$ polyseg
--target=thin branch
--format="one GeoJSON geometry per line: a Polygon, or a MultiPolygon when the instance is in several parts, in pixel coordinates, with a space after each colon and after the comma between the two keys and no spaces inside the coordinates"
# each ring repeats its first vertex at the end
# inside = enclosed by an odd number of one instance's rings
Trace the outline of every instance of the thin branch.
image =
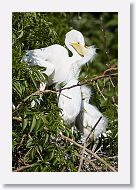
{"type": "MultiPolygon", "coordinates": [[[[119,157],[117,156],[113,156],[109,157],[105,155],[102,156],[107,160],[110,159],[117,159],[119,157]]],[[[98,159],[95,158],[90,161],[93,162],[94,162],[98,159]]],[[[96,150],[95,154],[97,152],[96,150]]]]}
{"type": "MultiPolygon", "coordinates": [[[[97,171],[102,171],[100,170],[99,170],[97,166],[90,160],[84,157],[83,156],[83,161],[84,160],[90,164],[91,164],[93,168],[97,171]]],[[[80,157],[81,159],[82,157],[80,154],[76,153],[76,156],[80,157]]]]}
{"type": "Polygon", "coordinates": [[[117,107],[118,109],[118,105],[116,104],[115,97],[113,95],[112,98],[113,105],[117,107]]]}
{"type": "Polygon", "coordinates": [[[22,118],[20,117],[13,117],[12,119],[17,121],[22,122],[22,118]]]}
{"type": "Polygon", "coordinates": [[[86,139],[86,141],[89,139],[92,133],[95,129],[96,127],[99,123],[102,118],[102,116],[100,116],[100,117],[92,128],[89,134],[86,139]]]}
{"type": "MultiPolygon", "coordinates": [[[[86,148],[85,147],[85,151],[92,155],[98,160],[101,162],[111,170],[111,171],[116,172],[117,172],[113,167],[104,160],[97,155],[97,154],[86,148]]],[[[84,147],[73,140],[68,137],[67,137],[62,134],[60,134],[61,137],[66,140],[73,143],[74,144],[79,147],[83,149],[84,147]]]]}
{"type": "MultiPolygon", "coordinates": [[[[37,95],[51,93],[58,94],[58,91],[53,90],[55,91],[51,90],[47,90],[41,91],[39,90],[31,94],[21,101],[17,106],[13,112],[13,113],[17,111],[23,103],[24,103],[30,98],[33,96],[36,96],[37,95]]],[[[71,99],[71,98],[61,93],[61,95],[62,95],[70,99],[71,99]]]]}
{"type": "MultiPolygon", "coordinates": [[[[99,80],[103,78],[115,77],[118,76],[118,73],[112,73],[114,74],[103,75],[103,74],[99,76],[95,77],[91,79],[86,80],[75,85],[69,86],[71,87],[63,88],[62,87],[61,92],[63,90],[70,89],[75,87],[80,86],[87,84],[92,83],[99,80]]],[[[59,89],[58,91],[60,91],[59,89]]]]}
{"type": "Polygon", "coordinates": [[[12,172],[20,172],[24,170],[33,166],[33,164],[25,166],[21,166],[20,168],[18,168],[12,172]]]}
{"type": "MultiPolygon", "coordinates": [[[[41,91],[39,90],[33,93],[28,96],[18,104],[15,111],[18,110],[19,107],[24,103],[31,97],[37,95],[39,95],[45,93],[56,93],[56,91],[49,90],[41,91]]],[[[13,113],[14,113],[14,112],[13,111],[13,113]]]]}
{"type": "Polygon", "coordinates": [[[106,159],[115,159],[119,157],[117,156],[113,156],[109,157],[105,156],[106,159]]]}
{"type": "Polygon", "coordinates": [[[32,139],[32,138],[29,132],[28,134],[28,138],[31,139],[32,139]]]}
{"type": "Polygon", "coordinates": [[[103,75],[107,75],[112,73],[113,71],[117,71],[119,69],[116,67],[113,67],[109,68],[103,72],[103,75]]]}
{"type": "Polygon", "coordinates": [[[61,93],[62,90],[70,89],[75,87],[91,83],[95,81],[97,81],[103,78],[114,77],[118,76],[118,73],[115,73],[106,75],[103,74],[101,75],[93,78],[91,79],[86,80],[75,85],[73,85],[69,87],[60,89],[61,90],[55,90],[57,91],[53,90],[47,90],[41,91],[39,90],[33,93],[28,96],[18,104],[16,108],[13,112],[14,113],[19,109],[21,105],[27,101],[30,97],[37,95],[49,93],[53,93],[58,94],[58,92],[62,94],[60,95],[63,95],[68,98],[71,99],[71,98],[61,93]]]}
{"type": "Polygon", "coordinates": [[[97,82],[95,83],[98,90],[101,95],[106,102],[106,99],[101,90],[100,89],[100,88],[97,82]]]}
{"type": "Polygon", "coordinates": [[[79,172],[80,172],[82,167],[84,155],[85,151],[86,143],[84,143],[84,144],[81,157],[79,166],[78,171],[79,172]]]}
{"type": "Polygon", "coordinates": [[[115,106],[118,108],[118,106],[115,102],[114,105],[115,106]]]}
{"type": "Polygon", "coordinates": [[[109,78],[111,83],[113,87],[114,89],[115,87],[115,86],[110,76],[109,78]]]}
{"type": "Polygon", "coordinates": [[[17,150],[20,148],[23,143],[25,138],[27,135],[25,133],[22,137],[20,142],[18,146],[17,145],[17,150]]]}
{"type": "Polygon", "coordinates": [[[96,153],[100,151],[103,146],[102,144],[95,152],[96,153]]]}

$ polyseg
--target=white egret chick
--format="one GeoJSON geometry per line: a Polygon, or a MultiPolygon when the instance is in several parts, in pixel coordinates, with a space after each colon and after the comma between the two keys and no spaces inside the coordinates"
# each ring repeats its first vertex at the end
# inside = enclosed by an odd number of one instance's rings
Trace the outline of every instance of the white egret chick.
{"type": "Polygon", "coordinates": [[[85,85],[81,85],[81,88],[82,100],[88,103],[89,103],[90,98],[92,94],[91,89],[92,88],[90,88],[85,85]]]}
{"type": "Polygon", "coordinates": [[[101,117],[102,117],[101,119],[94,129],[90,137],[91,139],[92,137],[95,143],[93,149],[94,152],[97,146],[99,141],[99,137],[104,133],[106,132],[107,122],[107,120],[98,109],[94,106],[90,104],[89,105],[89,100],[91,95],[91,91],[90,88],[89,88],[84,85],[81,87],[82,99],[82,106],[81,111],[77,118],[77,126],[79,129],[83,134],[84,139],[86,139],[89,135],[90,134],[92,129],[95,125],[99,119],[101,117]]]}
{"type": "MultiPolygon", "coordinates": [[[[81,107],[81,91],[80,86],[78,86],[68,89],[62,90],[59,96],[58,103],[59,108],[61,108],[62,109],[61,116],[67,124],[70,124],[74,126],[76,118],[80,111],[81,107]]],[[[73,79],[67,83],[64,87],[65,88],[72,87],[70,86],[77,85],[78,81],[75,79],[73,79]]]]}
{"type": "Polygon", "coordinates": [[[94,138],[98,139],[101,135],[102,134],[106,132],[107,120],[102,114],[96,107],[92,105],[87,103],[88,102],[83,101],[83,103],[82,107],[84,110],[82,114],[83,119],[84,133],[84,137],[86,138],[89,134],[91,130],[89,129],[93,127],[94,127],[96,123],[99,119],[101,116],[102,118],[97,125],[94,130],[94,138]]]}
{"type": "Polygon", "coordinates": [[[78,78],[80,70],[83,65],[89,61],[92,61],[94,57],[96,54],[96,50],[94,46],[86,47],[85,44],[83,35],[79,31],[75,30],[72,30],[66,34],[65,40],[65,44],[68,49],[72,52],[72,57],[69,56],[68,51],[67,49],[60,45],[56,44],[52,45],[48,47],[39,49],[31,50],[27,51],[27,52],[23,59],[24,61],[28,62],[33,65],[40,65],[45,67],[48,69],[45,71],[48,78],[48,83],[49,85],[54,83],[59,84],[63,82],[66,83],[72,79],[73,77],[78,78]]]}

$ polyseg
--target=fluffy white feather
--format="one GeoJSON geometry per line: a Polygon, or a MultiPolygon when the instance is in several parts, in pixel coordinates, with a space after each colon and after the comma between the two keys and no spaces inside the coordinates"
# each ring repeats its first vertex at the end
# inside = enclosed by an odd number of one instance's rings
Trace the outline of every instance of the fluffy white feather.
{"type": "Polygon", "coordinates": [[[108,124],[107,120],[98,109],[94,106],[90,104],[89,105],[89,101],[91,94],[91,89],[85,85],[84,84],[81,88],[82,96],[82,106],[81,111],[77,118],[77,125],[78,129],[82,132],[85,139],[87,138],[90,133],[92,128],[93,128],[100,117],[102,117],[102,118],[97,125],[94,130],[93,136],[94,134],[94,139],[98,139],[100,135],[106,132],[107,122],[108,124]]]}
{"type": "Polygon", "coordinates": [[[88,138],[86,137],[88,136],[90,132],[92,127],[94,127],[94,126],[100,117],[102,117],[102,118],[97,125],[94,130],[94,138],[97,138],[101,136],[101,134],[105,133],[106,131],[107,124],[107,120],[98,109],[94,106],[83,101],[82,105],[82,109],[85,109],[82,112],[83,125],[84,129],[83,131],[84,133],[84,138],[88,138]]]}
{"type": "Polygon", "coordinates": [[[27,51],[26,55],[22,59],[32,65],[40,65],[45,67],[48,69],[44,72],[48,75],[49,79],[48,84],[57,83],[59,84],[63,82],[67,83],[69,81],[73,78],[78,78],[79,73],[82,66],[83,65],[89,61],[92,61],[94,57],[96,54],[96,49],[92,46],[86,48],[83,35],[79,31],[75,30],[72,30],[66,34],[65,43],[66,47],[73,53],[72,57],[69,56],[68,53],[67,49],[60,45],[56,44],[52,45],[48,47],[39,49],[31,50],[27,51]],[[79,54],[81,51],[84,55],[79,54]]]}
{"type": "MultiPolygon", "coordinates": [[[[58,103],[59,109],[60,107],[62,111],[61,114],[62,117],[66,123],[70,124],[74,123],[76,118],[80,111],[81,107],[81,93],[80,86],[78,86],[76,87],[64,90],[62,90],[61,95],[60,93],[58,103]]],[[[67,88],[77,84],[79,82],[75,79],[73,79],[67,83],[68,84],[63,87],[66,88],[67,88]]]]}

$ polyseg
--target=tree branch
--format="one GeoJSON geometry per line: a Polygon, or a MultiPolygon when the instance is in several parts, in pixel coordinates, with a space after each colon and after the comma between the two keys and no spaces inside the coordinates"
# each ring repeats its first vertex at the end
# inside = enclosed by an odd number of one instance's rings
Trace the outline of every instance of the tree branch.
{"type": "Polygon", "coordinates": [[[13,117],[12,119],[17,121],[22,122],[22,118],[20,117],[13,117]]]}
{"type": "MultiPolygon", "coordinates": [[[[85,147],[85,151],[92,155],[98,160],[101,162],[111,170],[111,171],[116,172],[117,172],[113,167],[104,160],[101,158],[95,153],[85,147]]],[[[67,137],[62,134],[60,134],[61,137],[66,140],[73,143],[74,144],[79,147],[83,149],[84,147],[73,140],[68,137],[67,137]]]]}
{"type": "MultiPolygon", "coordinates": [[[[53,90],[55,91],[51,90],[47,90],[41,91],[39,90],[31,94],[21,101],[17,106],[13,112],[14,113],[19,109],[21,105],[27,101],[27,100],[33,96],[36,96],[37,95],[51,93],[58,94],[58,91],[53,90]]],[[[61,93],[61,95],[62,95],[70,99],[71,99],[71,98],[61,93]]]]}
{"type": "Polygon", "coordinates": [[[33,163],[32,165],[22,166],[19,168],[18,168],[12,172],[20,172],[24,170],[33,166],[33,163]]]}
{"type": "Polygon", "coordinates": [[[118,69],[118,68],[114,66],[113,68],[113,64],[111,68],[109,68],[103,72],[103,76],[104,75],[112,74],[113,71],[117,71],[118,69]]]}
{"type": "MultiPolygon", "coordinates": [[[[96,163],[94,163],[90,160],[84,157],[83,156],[83,161],[84,160],[90,164],[92,165],[92,166],[95,170],[100,172],[101,170],[97,168],[98,167],[94,164],[96,163]]],[[[76,156],[80,157],[81,159],[82,157],[80,154],[76,153],[76,156]]]]}
{"type": "Polygon", "coordinates": [[[87,84],[94,82],[95,82],[101,79],[110,77],[114,77],[118,76],[118,73],[112,73],[114,74],[109,74],[107,75],[103,74],[99,76],[95,77],[91,79],[86,80],[75,85],[73,85],[69,87],[60,89],[61,90],[47,90],[41,91],[39,90],[33,93],[28,96],[23,100],[19,103],[13,112],[14,113],[19,109],[22,104],[26,102],[29,98],[33,96],[42,94],[51,93],[58,94],[58,92],[65,96],[66,96],[66,97],[71,99],[71,98],[61,93],[61,91],[68,89],[69,89],[79,86],[87,84]]]}
{"type": "Polygon", "coordinates": [[[73,88],[79,86],[80,86],[94,82],[95,82],[101,79],[110,77],[114,77],[118,76],[118,73],[112,73],[114,74],[103,75],[103,74],[99,76],[95,77],[91,79],[86,80],[75,85],[69,86],[71,87],[63,88],[61,90],[57,90],[60,91],[73,88]]]}
{"type": "Polygon", "coordinates": [[[18,146],[17,145],[17,150],[20,148],[23,143],[25,138],[27,135],[25,133],[22,137],[20,142],[18,146]]]}
{"type": "Polygon", "coordinates": [[[79,172],[80,172],[82,167],[84,156],[85,149],[86,145],[86,142],[84,142],[84,144],[81,157],[79,166],[78,171],[79,172]]]}
{"type": "Polygon", "coordinates": [[[100,88],[97,82],[95,83],[98,90],[100,94],[103,98],[106,102],[106,99],[101,90],[100,89],[100,88]]]}

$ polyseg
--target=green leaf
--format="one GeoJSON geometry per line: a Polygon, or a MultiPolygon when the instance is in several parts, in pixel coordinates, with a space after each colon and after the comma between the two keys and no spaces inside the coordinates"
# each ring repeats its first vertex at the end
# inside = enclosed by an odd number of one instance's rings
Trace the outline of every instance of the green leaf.
{"type": "Polygon", "coordinates": [[[23,129],[22,130],[24,131],[28,123],[28,118],[25,118],[23,121],[23,129]]]}
{"type": "Polygon", "coordinates": [[[38,120],[37,118],[35,129],[35,130],[37,133],[39,129],[42,122],[42,119],[40,117],[38,120]]]}
{"type": "Polygon", "coordinates": [[[29,139],[26,144],[26,148],[30,147],[32,145],[33,141],[33,139],[29,139]]]}
{"type": "Polygon", "coordinates": [[[41,118],[44,123],[44,124],[48,125],[47,117],[45,115],[41,115],[41,118]]]}
{"type": "Polygon", "coordinates": [[[45,141],[44,142],[44,146],[46,144],[49,138],[49,134],[47,132],[46,134],[45,141]]]}
{"type": "Polygon", "coordinates": [[[37,85],[33,76],[30,71],[29,73],[30,77],[36,89],[37,89],[37,85]]]}
{"type": "Polygon", "coordinates": [[[40,152],[44,151],[43,150],[42,146],[40,144],[39,147],[40,152]]]}
{"type": "Polygon", "coordinates": [[[17,81],[15,82],[13,82],[13,90],[17,93],[20,98],[22,94],[21,84],[17,81]]]}
{"type": "Polygon", "coordinates": [[[34,171],[37,172],[39,171],[39,165],[35,167],[34,171]]]}
{"type": "Polygon", "coordinates": [[[22,38],[24,31],[23,33],[23,29],[20,34],[17,39],[18,39],[22,38]]]}
{"type": "Polygon", "coordinates": [[[30,129],[30,134],[34,128],[36,124],[36,118],[34,114],[33,117],[30,129]]]}
{"type": "Polygon", "coordinates": [[[49,161],[52,160],[53,156],[54,157],[55,150],[54,148],[50,154],[49,159],[49,161]]]}
{"type": "Polygon", "coordinates": [[[34,159],[36,150],[35,149],[34,147],[31,152],[31,156],[33,160],[34,159]]]}
{"type": "Polygon", "coordinates": [[[35,74],[37,78],[40,82],[44,82],[44,78],[39,71],[35,71],[35,74]]]}

